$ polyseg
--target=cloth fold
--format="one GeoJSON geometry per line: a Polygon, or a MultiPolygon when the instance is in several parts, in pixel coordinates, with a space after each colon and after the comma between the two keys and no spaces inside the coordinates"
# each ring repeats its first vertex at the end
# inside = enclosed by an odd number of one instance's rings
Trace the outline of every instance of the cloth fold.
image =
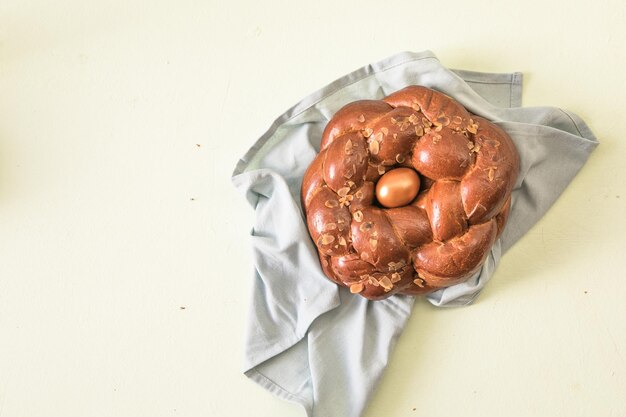
{"type": "Polygon", "coordinates": [[[242,192],[256,212],[255,224],[251,232],[254,264],[253,288],[248,320],[244,363],[244,374],[281,398],[301,404],[309,417],[356,417],[362,414],[386,366],[394,346],[411,312],[414,299],[405,295],[374,302],[353,295],[326,279],[320,267],[314,246],[308,235],[299,197],[302,176],[318,150],[322,131],[333,114],[346,103],[361,99],[379,99],[408,85],[419,84],[438,90],[456,99],[470,111],[496,123],[512,137],[520,155],[520,173],[512,195],[512,206],[507,226],[491,251],[482,269],[467,281],[429,294],[427,299],[435,306],[459,306],[471,303],[492,276],[502,255],[542,217],[585,163],[598,141],[585,123],[576,115],[555,107],[521,108],[522,73],[495,74],[446,69],[430,51],[418,53],[405,52],[366,66],[343,77],[305,98],[279,117],[266,132],[239,161],[233,173],[232,182],[242,192]]]}

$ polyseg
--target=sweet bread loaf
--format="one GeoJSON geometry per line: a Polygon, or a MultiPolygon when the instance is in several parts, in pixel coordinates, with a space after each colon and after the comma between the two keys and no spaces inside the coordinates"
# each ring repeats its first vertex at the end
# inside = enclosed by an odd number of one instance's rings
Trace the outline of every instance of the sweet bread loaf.
{"type": "Polygon", "coordinates": [[[345,105],[330,120],[323,133],[319,152],[304,175],[301,196],[309,232],[318,251],[322,268],[329,279],[369,299],[381,299],[397,293],[417,295],[462,282],[481,268],[489,251],[506,224],[511,202],[511,192],[518,174],[519,158],[513,142],[504,131],[489,121],[471,114],[457,102],[444,94],[421,86],[409,86],[381,100],[362,100],[345,105]]]}

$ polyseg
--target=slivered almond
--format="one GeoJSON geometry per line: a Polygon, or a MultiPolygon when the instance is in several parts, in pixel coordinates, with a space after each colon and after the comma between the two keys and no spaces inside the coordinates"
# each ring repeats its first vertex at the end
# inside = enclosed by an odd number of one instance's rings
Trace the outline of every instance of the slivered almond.
{"type": "Polygon", "coordinates": [[[328,200],[325,202],[325,206],[329,208],[335,208],[339,206],[339,202],[336,200],[328,200]]]}
{"type": "Polygon", "coordinates": [[[374,140],[369,143],[369,149],[371,154],[375,155],[379,153],[379,145],[378,141],[374,140]]]}
{"type": "Polygon", "coordinates": [[[346,143],[344,148],[344,152],[349,155],[353,153],[353,144],[351,140],[349,138],[346,143]]]}
{"type": "Polygon", "coordinates": [[[362,131],[364,137],[367,138],[371,136],[373,132],[373,129],[369,128],[367,128],[362,131]]]}
{"type": "Polygon", "coordinates": [[[348,193],[350,190],[350,188],[348,187],[341,187],[337,192],[337,194],[341,197],[345,197],[348,193]]]}
{"type": "Polygon", "coordinates": [[[326,245],[330,244],[335,241],[335,237],[332,235],[328,234],[324,234],[320,237],[320,241],[322,245],[326,245]]]}
{"type": "Polygon", "coordinates": [[[355,283],[357,284],[352,284],[350,287],[350,292],[354,294],[356,294],[362,292],[364,288],[364,285],[361,283],[355,283]]]}
{"type": "Polygon", "coordinates": [[[390,291],[393,287],[393,284],[389,278],[390,277],[384,276],[379,280],[379,284],[383,287],[386,292],[390,291]]]}
{"type": "Polygon", "coordinates": [[[365,118],[364,114],[361,114],[357,119],[358,121],[362,123],[365,122],[365,118]]]}
{"type": "Polygon", "coordinates": [[[362,223],[359,228],[362,232],[369,231],[373,226],[373,222],[368,222],[362,223]]]}
{"type": "Polygon", "coordinates": [[[447,116],[443,115],[440,115],[437,120],[438,124],[444,127],[449,125],[450,124],[450,120],[447,116]]]}

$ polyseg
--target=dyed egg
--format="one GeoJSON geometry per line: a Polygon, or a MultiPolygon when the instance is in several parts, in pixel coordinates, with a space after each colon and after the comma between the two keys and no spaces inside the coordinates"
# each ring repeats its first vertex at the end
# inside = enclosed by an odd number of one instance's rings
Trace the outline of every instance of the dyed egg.
{"type": "Polygon", "coordinates": [[[376,197],[379,203],[384,207],[391,208],[403,206],[413,201],[419,192],[420,182],[418,174],[412,169],[403,167],[394,169],[384,174],[379,180],[376,186],[376,197]]]}

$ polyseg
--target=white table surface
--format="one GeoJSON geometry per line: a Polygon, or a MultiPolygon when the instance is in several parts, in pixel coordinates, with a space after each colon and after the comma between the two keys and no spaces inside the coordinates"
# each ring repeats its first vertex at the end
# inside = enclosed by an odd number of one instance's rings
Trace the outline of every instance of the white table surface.
{"type": "Polygon", "coordinates": [[[523,71],[525,78],[523,105],[553,105],[570,109],[585,119],[602,142],[585,167],[542,221],[505,256],[495,276],[476,304],[466,309],[439,310],[420,299],[365,416],[626,416],[626,263],[624,254],[626,227],[626,152],[624,144],[626,7],[621,0],[580,1],[442,2],[327,1],[159,1],[5,0],[0,3],[0,417],[255,416],[305,416],[301,407],[277,399],[242,376],[243,335],[251,277],[249,238],[253,212],[228,179],[237,160],[283,111],[306,95],[350,71],[403,50],[433,50],[447,67],[494,72],[523,71]]]}

